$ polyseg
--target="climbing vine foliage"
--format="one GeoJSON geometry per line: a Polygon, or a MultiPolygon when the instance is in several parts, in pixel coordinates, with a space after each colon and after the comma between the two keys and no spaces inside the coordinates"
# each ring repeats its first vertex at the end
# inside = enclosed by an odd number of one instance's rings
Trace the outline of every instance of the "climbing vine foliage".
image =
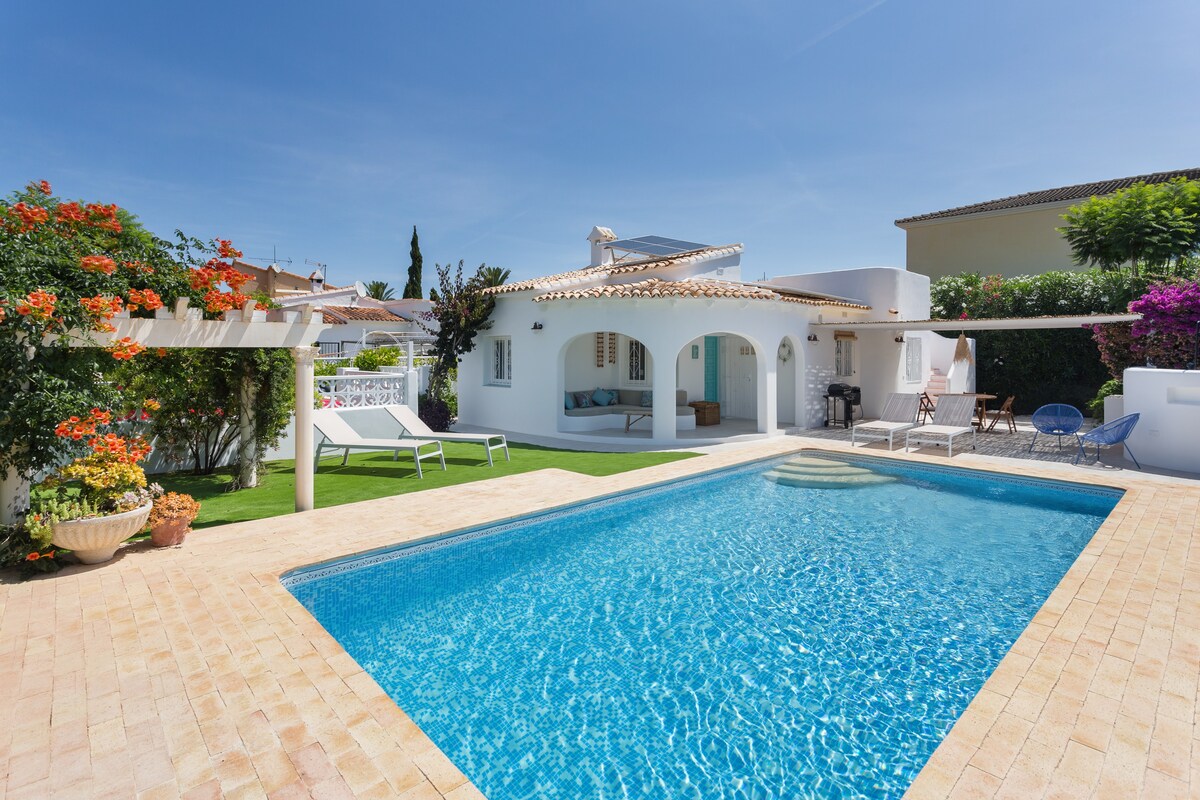
{"type": "Polygon", "coordinates": [[[141,226],[134,215],[112,203],[62,199],[55,196],[48,181],[38,181],[0,200],[0,389],[0,475],[33,476],[63,461],[79,443],[54,434],[60,421],[87,414],[89,409],[119,407],[118,388],[104,374],[120,362],[155,356],[134,340],[114,336],[114,321],[123,316],[150,316],[184,296],[212,317],[245,301],[238,291],[247,279],[223,260],[238,255],[228,241],[202,242],[177,232],[176,241],[161,240],[141,226]]]}

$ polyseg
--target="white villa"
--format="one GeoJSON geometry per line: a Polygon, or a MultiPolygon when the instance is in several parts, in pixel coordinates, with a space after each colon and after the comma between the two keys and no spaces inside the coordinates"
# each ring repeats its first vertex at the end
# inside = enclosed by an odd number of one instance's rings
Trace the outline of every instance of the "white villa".
{"type": "MultiPolygon", "coordinates": [[[[956,340],[927,331],[898,331],[885,324],[929,318],[929,277],[901,269],[872,268],[779,277],[763,282],[742,281],[742,244],[712,246],[651,236],[621,240],[608,228],[597,227],[590,233],[591,261],[581,269],[492,288],[496,301],[492,327],[479,335],[475,349],[463,357],[458,370],[459,418],[463,425],[585,442],[622,435],[663,445],[686,439],[773,434],[786,427],[821,427],[827,415],[825,395],[833,382],[862,387],[862,413],[877,416],[887,392],[924,390],[934,368],[948,374],[956,340]]],[[[971,391],[973,376],[964,368],[954,377],[958,391],[971,391]]]]}

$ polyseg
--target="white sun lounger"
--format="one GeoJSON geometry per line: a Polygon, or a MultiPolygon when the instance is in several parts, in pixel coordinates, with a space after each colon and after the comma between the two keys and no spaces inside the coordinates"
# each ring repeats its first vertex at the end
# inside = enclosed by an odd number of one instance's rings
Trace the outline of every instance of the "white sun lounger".
{"type": "Polygon", "coordinates": [[[440,441],[409,438],[398,439],[366,438],[360,436],[333,408],[313,411],[313,425],[322,438],[316,449],[314,472],[317,468],[323,449],[344,450],[343,465],[347,463],[348,456],[351,450],[392,451],[394,461],[402,451],[410,453],[414,459],[418,478],[423,477],[421,460],[432,458],[439,458],[443,472],[446,468],[442,445],[440,441]],[[435,448],[424,452],[427,448],[435,448]]]}
{"type": "Polygon", "coordinates": [[[895,434],[916,427],[916,419],[920,404],[920,394],[891,393],[887,397],[880,417],[877,421],[861,423],[852,427],[852,447],[859,437],[868,440],[887,440],[889,452],[893,449],[893,438],[895,434]]]}
{"type": "Polygon", "coordinates": [[[474,433],[434,432],[408,406],[391,404],[383,407],[404,430],[403,439],[414,438],[443,442],[477,443],[484,445],[489,466],[493,466],[492,450],[503,449],[507,461],[511,460],[505,436],[500,434],[474,433]]]}
{"type": "Polygon", "coordinates": [[[965,396],[944,394],[939,397],[932,423],[914,428],[906,432],[905,447],[906,452],[914,441],[919,444],[947,444],[949,457],[953,456],[953,442],[956,437],[970,433],[973,450],[976,445],[976,430],[972,423],[975,413],[976,398],[969,395],[965,396]]]}

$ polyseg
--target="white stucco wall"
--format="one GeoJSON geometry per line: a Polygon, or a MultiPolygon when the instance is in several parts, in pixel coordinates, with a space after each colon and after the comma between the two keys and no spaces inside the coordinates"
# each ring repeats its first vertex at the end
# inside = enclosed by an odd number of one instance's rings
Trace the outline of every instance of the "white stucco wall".
{"type": "Polygon", "coordinates": [[[568,346],[565,361],[565,376],[564,385],[566,391],[589,391],[598,387],[611,388],[618,387],[618,364],[608,364],[606,359],[602,367],[595,367],[595,341],[593,335],[585,335],[572,340],[568,346]]]}
{"type": "Polygon", "coordinates": [[[929,277],[915,273],[888,267],[871,267],[830,272],[780,276],[769,279],[768,284],[800,290],[834,295],[859,301],[873,308],[865,317],[848,310],[829,307],[822,310],[822,322],[835,322],[839,319],[856,320],[929,319],[929,277]]]}
{"type": "Polygon", "coordinates": [[[1057,270],[1080,269],[1073,264],[1071,251],[1066,241],[1056,229],[1063,226],[1062,216],[1074,202],[1063,202],[1032,207],[903,224],[906,234],[906,262],[908,270],[935,278],[967,272],[977,272],[985,275],[998,274],[1008,277],[1057,270]]]}
{"type": "Polygon", "coordinates": [[[1200,474],[1200,371],[1166,370],[1135,368],[1124,371],[1124,414],[1141,413],[1141,418],[1127,441],[1131,450],[1142,465],[1200,474]]]}
{"type": "Polygon", "coordinates": [[[699,337],[687,343],[679,355],[677,366],[677,374],[678,388],[686,390],[688,402],[704,400],[705,350],[705,342],[703,337],[699,337]],[[698,359],[691,358],[691,349],[694,344],[697,348],[698,359]]]}

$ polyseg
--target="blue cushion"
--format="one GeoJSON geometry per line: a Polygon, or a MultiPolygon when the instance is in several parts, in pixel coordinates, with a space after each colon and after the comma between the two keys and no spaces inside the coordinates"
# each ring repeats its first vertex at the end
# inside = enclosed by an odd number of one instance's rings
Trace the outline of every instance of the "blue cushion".
{"type": "Polygon", "coordinates": [[[641,392],[641,398],[640,403],[641,407],[652,407],[652,391],[646,390],[641,392]]]}
{"type": "Polygon", "coordinates": [[[577,408],[588,408],[593,406],[592,398],[590,392],[577,392],[573,394],[575,403],[577,408]]]}
{"type": "Polygon", "coordinates": [[[574,395],[572,392],[564,392],[565,408],[567,410],[572,410],[576,408],[576,405],[574,395]]]}
{"type": "Polygon", "coordinates": [[[615,402],[616,395],[602,388],[596,388],[591,397],[595,405],[600,407],[611,405],[615,402]]]}

